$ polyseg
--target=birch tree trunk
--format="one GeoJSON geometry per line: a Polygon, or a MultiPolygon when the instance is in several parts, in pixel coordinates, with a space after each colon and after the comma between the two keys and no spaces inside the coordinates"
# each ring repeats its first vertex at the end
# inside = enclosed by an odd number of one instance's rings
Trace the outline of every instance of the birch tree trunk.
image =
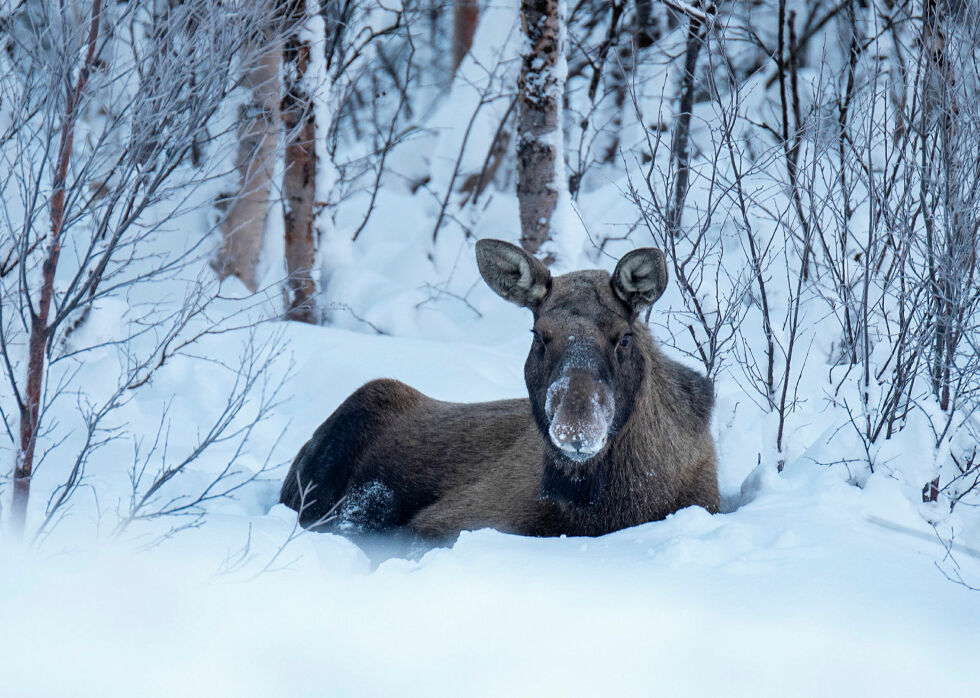
{"type": "Polygon", "coordinates": [[[678,110],[674,126],[671,145],[671,157],[676,174],[672,196],[668,211],[668,226],[671,234],[677,237],[681,235],[684,209],[690,181],[690,132],[694,103],[695,81],[698,58],[707,35],[702,20],[692,17],[689,20],[683,71],[680,82],[678,110]]]}
{"type": "Polygon", "coordinates": [[[42,270],[36,309],[31,308],[25,398],[20,402],[19,427],[20,441],[14,469],[11,526],[15,536],[22,536],[25,525],[39,426],[43,377],[45,372],[46,350],[52,335],[52,329],[49,325],[49,315],[54,294],[54,283],[62,246],[65,218],[66,183],[74,147],[75,126],[79,117],[79,109],[90,74],[96,61],[100,24],[102,17],[102,0],[92,0],[88,35],[84,62],[66,93],[66,98],[53,177],[50,205],[50,229],[42,270]]]}
{"type": "Polygon", "coordinates": [[[518,83],[519,99],[518,109],[517,190],[520,212],[522,246],[533,254],[554,235],[553,219],[560,192],[565,186],[562,146],[561,112],[565,78],[567,72],[564,54],[565,30],[565,0],[522,0],[521,17],[526,44],[518,83]]]}
{"type": "Polygon", "coordinates": [[[222,243],[212,264],[221,280],[229,276],[237,276],[250,291],[257,291],[259,282],[258,273],[264,239],[264,232],[271,198],[280,123],[280,89],[279,74],[281,50],[275,29],[271,26],[265,33],[259,54],[243,80],[243,85],[250,90],[251,100],[241,108],[238,130],[239,144],[236,166],[240,174],[240,190],[227,201],[228,207],[221,224],[222,243]]]}
{"type": "Polygon", "coordinates": [[[473,40],[479,19],[479,0],[455,0],[454,7],[453,52],[453,70],[454,74],[471,48],[473,40]]]}
{"type": "Polygon", "coordinates": [[[284,157],[283,210],[287,280],[285,288],[287,319],[315,323],[318,319],[315,305],[316,285],[313,276],[317,251],[317,238],[314,223],[314,206],[317,170],[315,114],[309,80],[311,53],[307,0],[284,0],[283,13],[290,29],[283,47],[283,74],[284,88],[281,110],[286,139],[284,157]]]}

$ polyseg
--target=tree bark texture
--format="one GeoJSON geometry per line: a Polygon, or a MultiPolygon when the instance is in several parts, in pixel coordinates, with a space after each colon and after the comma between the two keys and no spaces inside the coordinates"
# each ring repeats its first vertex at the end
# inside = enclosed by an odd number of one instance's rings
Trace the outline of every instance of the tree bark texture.
{"type": "Polygon", "coordinates": [[[281,50],[274,31],[270,28],[266,33],[264,46],[243,80],[243,85],[250,90],[250,100],[240,111],[238,131],[239,145],[236,164],[240,175],[240,190],[226,200],[228,207],[221,223],[222,243],[212,264],[221,279],[235,275],[253,292],[259,288],[258,270],[263,246],[265,228],[271,197],[279,130],[281,121],[279,108],[280,92],[279,74],[281,50]]]}
{"type": "Polygon", "coordinates": [[[471,48],[473,40],[479,22],[479,0],[454,0],[453,54],[453,70],[454,74],[471,48]]]}
{"type": "Polygon", "coordinates": [[[318,322],[315,303],[316,289],[313,272],[316,261],[317,239],[314,222],[317,164],[315,145],[316,132],[315,115],[309,82],[310,54],[311,48],[308,36],[303,30],[306,25],[306,0],[284,0],[285,15],[291,29],[285,41],[283,51],[283,70],[284,88],[281,110],[286,137],[284,156],[283,206],[286,270],[287,276],[285,290],[287,319],[313,323],[318,322]]]}
{"type": "Polygon", "coordinates": [[[561,112],[566,69],[564,54],[565,0],[521,0],[521,21],[526,43],[518,84],[517,192],[520,211],[522,246],[533,254],[554,235],[553,218],[563,181],[561,112]]]}
{"type": "Polygon", "coordinates": [[[684,208],[689,187],[690,169],[690,129],[694,103],[695,79],[698,58],[706,36],[702,22],[692,17],[689,21],[685,53],[684,70],[681,80],[678,110],[673,133],[671,148],[671,154],[676,174],[671,204],[669,208],[668,223],[671,234],[677,237],[681,234],[684,208]]]}

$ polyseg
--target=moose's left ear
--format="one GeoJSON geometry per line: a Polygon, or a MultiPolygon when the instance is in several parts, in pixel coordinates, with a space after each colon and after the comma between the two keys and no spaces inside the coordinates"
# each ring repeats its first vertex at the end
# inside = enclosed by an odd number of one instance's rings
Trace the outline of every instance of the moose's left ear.
{"type": "Polygon", "coordinates": [[[640,248],[627,253],[617,265],[611,279],[613,289],[619,298],[636,310],[654,303],[664,292],[667,282],[667,268],[664,253],[657,248],[640,248]]]}

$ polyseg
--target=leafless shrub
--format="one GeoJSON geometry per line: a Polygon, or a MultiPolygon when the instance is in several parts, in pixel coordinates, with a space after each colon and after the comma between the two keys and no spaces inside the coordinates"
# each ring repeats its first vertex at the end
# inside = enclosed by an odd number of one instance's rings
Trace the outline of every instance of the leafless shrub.
{"type": "MultiPolygon", "coordinates": [[[[686,206],[692,174],[687,154],[695,86],[694,74],[697,59],[706,36],[698,25],[688,34],[685,63],[678,92],[678,114],[668,146],[664,142],[668,134],[651,128],[645,129],[645,148],[632,152],[632,163],[627,162],[628,197],[637,207],[643,226],[657,244],[665,250],[673,277],[681,293],[685,309],[668,315],[667,331],[672,345],[699,360],[710,377],[716,375],[737,337],[736,331],[745,314],[746,277],[725,265],[726,241],[719,233],[719,216],[725,216],[734,191],[742,191],[742,178],[737,176],[733,187],[721,171],[737,114],[737,104],[727,103],[717,91],[713,117],[721,121],[721,133],[711,131],[711,152],[707,154],[705,167],[699,167],[693,174],[699,196],[697,205],[686,206]],[[643,174],[642,184],[635,181],[630,164],[643,174]]],[[[651,117],[643,114],[635,89],[630,87],[631,100],[639,123],[647,123],[651,117]]]]}
{"type": "Polygon", "coordinates": [[[250,444],[251,432],[279,406],[284,376],[272,370],[282,357],[281,338],[278,333],[258,343],[254,337],[245,346],[244,352],[237,363],[222,366],[232,377],[232,385],[226,396],[224,406],[208,427],[199,431],[196,444],[189,452],[176,458],[170,456],[168,410],[164,410],[152,442],[144,449],[142,437],[135,440],[133,463],[130,472],[131,495],[127,504],[119,513],[119,520],[113,531],[114,536],[121,536],[133,523],[164,518],[179,521],[163,533],[165,537],[203,522],[208,502],[228,497],[260,478],[279,463],[272,463],[275,442],[258,469],[247,469],[238,462],[250,444]],[[208,475],[206,484],[189,492],[184,488],[174,486],[205,452],[228,443],[233,447],[221,471],[208,475]]]}
{"type": "MultiPolygon", "coordinates": [[[[207,254],[207,237],[186,237],[176,231],[180,218],[202,206],[201,188],[225,173],[199,160],[199,150],[225,135],[210,129],[243,64],[253,59],[248,38],[268,21],[267,11],[250,3],[211,3],[204,0],[176,4],[163,16],[141,3],[108,4],[95,0],[84,5],[24,4],[15,19],[20,25],[10,52],[0,59],[0,94],[9,118],[1,138],[0,184],[5,202],[0,258],[4,259],[0,313],[0,356],[9,397],[2,408],[15,459],[15,494],[8,525],[16,533],[26,526],[31,480],[47,454],[68,438],[75,451],[63,479],[40,514],[34,538],[45,535],[64,513],[68,502],[80,486],[92,455],[121,435],[106,418],[129,401],[132,388],[145,384],[169,354],[194,343],[189,339],[221,324],[207,315],[211,305],[197,284],[190,283],[183,303],[144,301],[145,288],[178,281],[207,254]],[[79,389],[76,382],[88,353],[115,347],[120,371],[112,389],[79,389]],[[82,330],[94,311],[113,301],[129,308],[118,330],[92,342],[82,330]],[[82,427],[78,433],[49,420],[53,405],[71,394],[77,395],[82,427]],[[19,424],[17,439],[11,429],[15,414],[19,424]]],[[[255,386],[256,376],[232,389],[234,407],[255,386]]]]}

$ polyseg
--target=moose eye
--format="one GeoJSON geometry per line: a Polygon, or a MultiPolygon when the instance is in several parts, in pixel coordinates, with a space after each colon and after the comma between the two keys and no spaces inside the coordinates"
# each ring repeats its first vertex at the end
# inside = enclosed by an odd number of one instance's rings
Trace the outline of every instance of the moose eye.
{"type": "Polygon", "coordinates": [[[632,334],[624,334],[620,339],[618,343],[618,347],[624,349],[630,346],[632,338],[632,334]]]}
{"type": "Polygon", "coordinates": [[[536,344],[542,344],[543,340],[540,334],[536,331],[532,329],[531,331],[533,338],[533,342],[536,344]]]}

